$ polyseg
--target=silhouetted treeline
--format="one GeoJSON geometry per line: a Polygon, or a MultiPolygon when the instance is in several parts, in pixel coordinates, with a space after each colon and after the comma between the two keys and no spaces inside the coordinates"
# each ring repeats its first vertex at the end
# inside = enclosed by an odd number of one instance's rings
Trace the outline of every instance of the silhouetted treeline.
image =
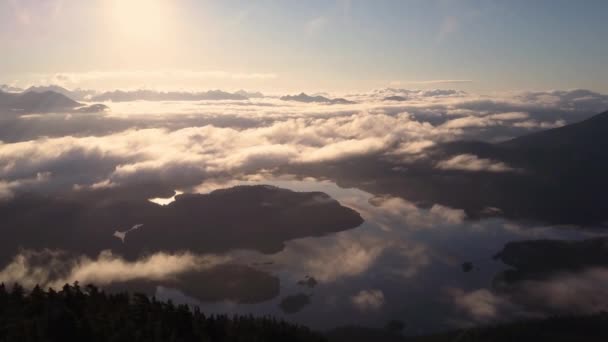
{"type": "Polygon", "coordinates": [[[324,336],[305,327],[267,317],[212,315],[206,315],[197,308],[191,309],[186,305],[174,305],[171,301],[163,302],[142,294],[115,293],[110,295],[92,285],[82,288],[77,284],[65,285],[61,291],[44,290],[37,286],[29,292],[17,283],[9,288],[0,283],[0,341],[60,341],[64,342],[75,341],[150,341],[207,341],[262,342],[283,341],[306,342],[310,341],[355,342],[367,341],[438,342],[481,342],[534,341],[571,342],[580,341],[593,342],[608,341],[608,313],[604,312],[593,315],[556,317],[542,320],[531,320],[417,337],[407,337],[389,329],[376,329],[350,326],[335,329],[324,336]]]}
{"type": "Polygon", "coordinates": [[[374,342],[378,341],[389,342],[577,342],[581,341],[588,342],[608,342],[608,313],[603,312],[599,314],[575,316],[564,316],[499,324],[421,336],[404,336],[390,329],[378,329],[355,326],[347,326],[334,329],[326,334],[330,342],[374,342]]]}
{"type": "Polygon", "coordinates": [[[547,341],[554,342],[601,342],[608,341],[608,313],[603,312],[593,315],[571,316],[562,316],[536,320],[528,320],[498,325],[474,328],[461,331],[413,339],[410,342],[446,342],[450,341],[469,342],[543,342],[547,341]]]}
{"type": "Polygon", "coordinates": [[[191,309],[186,305],[175,305],[171,302],[162,302],[142,294],[130,295],[126,293],[108,294],[91,285],[82,288],[76,283],[72,285],[65,285],[61,291],[44,290],[37,286],[31,292],[16,284],[8,289],[4,284],[0,285],[0,341],[130,341],[233,341],[238,342],[253,341],[325,341],[324,337],[304,327],[267,317],[259,318],[248,316],[205,315],[197,308],[191,309]]]}

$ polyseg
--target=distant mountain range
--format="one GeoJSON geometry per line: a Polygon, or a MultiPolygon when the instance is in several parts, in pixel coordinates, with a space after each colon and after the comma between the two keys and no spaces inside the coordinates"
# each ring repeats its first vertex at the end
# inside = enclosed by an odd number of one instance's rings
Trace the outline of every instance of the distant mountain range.
{"type": "Polygon", "coordinates": [[[241,90],[235,92],[235,94],[243,96],[249,98],[263,98],[264,96],[264,94],[260,92],[249,92],[241,89],[241,90]]]}
{"type": "Polygon", "coordinates": [[[407,98],[403,96],[399,96],[395,95],[396,96],[389,96],[384,98],[383,100],[386,101],[405,101],[409,100],[407,98]]]}
{"type": "MultiPolygon", "coordinates": [[[[50,92],[60,94],[75,101],[100,102],[123,102],[143,100],[144,101],[184,101],[243,100],[259,98],[265,98],[264,94],[260,92],[252,92],[241,89],[235,92],[228,92],[220,90],[212,90],[199,92],[177,91],[160,91],[143,89],[137,90],[116,90],[101,92],[79,88],[71,90],[58,85],[36,86],[32,86],[24,90],[20,88],[4,85],[0,85],[0,92],[15,94],[20,93],[38,93],[40,94],[50,92]]],[[[303,92],[297,95],[287,95],[279,98],[284,101],[293,101],[307,103],[338,104],[354,104],[355,102],[342,98],[331,98],[321,94],[309,95],[303,92]]],[[[384,100],[403,101],[407,99],[398,96],[388,97],[384,100]]]]}
{"type": "Polygon", "coordinates": [[[50,85],[48,86],[32,86],[23,91],[25,93],[34,92],[38,93],[42,93],[50,91],[61,94],[74,100],[79,101],[87,100],[91,98],[96,92],[92,90],[79,89],[69,90],[63,87],[56,85],[50,85]]]}
{"type": "MultiPolygon", "coordinates": [[[[150,90],[143,90],[127,91],[115,90],[117,91],[106,92],[96,95],[91,98],[92,101],[104,102],[107,101],[120,102],[141,100],[152,101],[192,101],[215,100],[247,100],[251,94],[243,91],[235,93],[231,93],[218,90],[212,90],[204,92],[161,92],[150,90]]],[[[252,96],[259,97],[260,93],[254,93],[252,96]]]]}
{"type": "Polygon", "coordinates": [[[70,110],[83,105],[71,99],[64,95],[51,91],[46,91],[41,93],[33,92],[28,92],[15,94],[11,93],[0,93],[0,109],[4,110],[8,110],[16,112],[24,112],[28,113],[39,112],[50,112],[60,110],[70,110]]]}
{"type": "Polygon", "coordinates": [[[126,91],[118,90],[103,92],[78,88],[71,90],[65,88],[57,85],[37,86],[32,86],[24,90],[20,88],[4,85],[0,85],[0,91],[7,93],[44,93],[50,91],[63,95],[75,101],[93,101],[100,102],[111,101],[118,102],[142,100],[153,101],[191,101],[214,100],[244,100],[252,98],[262,98],[265,96],[260,92],[249,92],[241,89],[233,93],[218,90],[214,90],[203,92],[166,92],[150,90],[140,90],[126,91]]]}
{"type": "Polygon", "coordinates": [[[23,114],[34,113],[65,112],[99,112],[107,109],[107,106],[98,104],[90,106],[86,106],[83,104],[75,101],[65,95],[52,91],[36,92],[38,91],[28,91],[21,93],[12,93],[0,92],[0,112],[5,113],[23,114]]]}
{"type": "Polygon", "coordinates": [[[336,104],[354,104],[355,102],[347,100],[343,98],[337,98],[331,99],[320,95],[314,96],[310,96],[302,92],[297,95],[290,95],[282,96],[280,99],[284,101],[294,101],[308,103],[315,103],[336,104]]]}

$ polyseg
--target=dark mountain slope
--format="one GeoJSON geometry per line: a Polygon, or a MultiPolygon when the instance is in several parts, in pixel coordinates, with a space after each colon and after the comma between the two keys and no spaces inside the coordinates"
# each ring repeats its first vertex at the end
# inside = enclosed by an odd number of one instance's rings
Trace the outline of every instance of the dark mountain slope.
{"type": "Polygon", "coordinates": [[[42,113],[59,111],[72,110],[83,105],[61,94],[52,91],[40,92],[27,92],[18,94],[6,93],[0,92],[0,111],[4,112],[23,113],[42,113]]]}
{"type": "Polygon", "coordinates": [[[424,206],[436,203],[465,210],[469,218],[476,218],[492,215],[499,215],[514,219],[523,219],[559,224],[598,225],[608,221],[608,203],[605,199],[608,189],[608,133],[608,111],[581,122],[521,137],[504,143],[496,144],[474,141],[461,141],[442,144],[426,150],[424,158],[403,161],[380,154],[327,163],[286,168],[289,172],[333,179],[343,187],[357,187],[375,194],[399,196],[424,206]],[[486,169],[438,168],[439,163],[461,155],[472,155],[488,164],[502,163],[510,168],[499,172],[486,169]]]}
{"type": "Polygon", "coordinates": [[[478,172],[460,173],[460,178],[467,179],[474,184],[485,182],[483,192],[476,194],[476,198],[493,200],[490,206],[506,209],[511,208],[511,212],[533,217],[537,214],[556,223],[600,223],[608,219],[608,206],[604,200],[608,186],[608,112],[604,112],[581,122],[524,136],[498,144],[490,144],[479,142],[458,142],[438,147],[438,154],[443,159],[460,154],[472,154],[478,157],[506,163],[520,172],[482,174],[478,172]]]}
{"type": "Polygon", "coordinates": [[[608,135],[605,134],[608,129],[608,111],[606,111],[580,122],[561,127],[538,132],[520,137],[504,142],[498,145],[509,148],[528,149],[551,151],[562,149],[572,150],[575,149],[586,149],[592,145],[597,146],[598,142],[604,144],[608,143],[608,135]]]}

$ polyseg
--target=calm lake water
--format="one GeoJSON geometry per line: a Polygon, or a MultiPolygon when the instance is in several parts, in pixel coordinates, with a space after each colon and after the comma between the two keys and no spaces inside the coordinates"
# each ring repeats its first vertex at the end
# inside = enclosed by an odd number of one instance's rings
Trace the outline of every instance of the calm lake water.
{"type": "MultiPolygon", "coordinates": [[[[288,241],[281,252],[269,255],[248,251],[235,251],[230,253],[236,263],[248,265],[280,277],[280,295],[275,299],[257,304],[239,304],[227,301],[219,302],[201,302],[183,295],[178,289],[157,287],[156,297],[200,306],[205,312],[269,314],[318,329],[329,329],[337,326],[355,324],[381,328],[388,320],[397,319],[407,323],[407,333],[416,334],[446,329],[468,323],[452,294],[491,288],[493,278],[507,266],[492,258],[509,241],[545,238],[582,239],[598,234],[570,227],[553,227],[504,220],[499,218],[468,221],[462,211],[437,205],[422,209],[402,198],[378,197],[356,189],[344,189],[329,181],[268,179],[260,182],[232,182],[228,186],[239,184],[268,184],[297,191],[322,191],[361,214],[366,222],[357,228],[321,237],[312,237],[288,241]],[[281,301],[287,296],[298,296],[295,307],[288,313],[281,309],[281,301]],[[313,287],[297,283],[310,278],[314,278],[313,287]],[[472,262],[473,270],[466,272],[462,269],[465,262],[472,262]]],[[[227,185],[202,186],[202,192],[227,185]]]]}

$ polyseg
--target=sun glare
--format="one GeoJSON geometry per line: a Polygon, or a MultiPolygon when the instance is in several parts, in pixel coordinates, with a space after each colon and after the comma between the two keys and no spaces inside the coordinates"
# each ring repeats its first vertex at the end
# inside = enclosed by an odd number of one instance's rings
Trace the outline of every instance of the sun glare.
{"type": "Polygon", "coordinates": [[[171,6],[171,1],[167,0],[111,0],[109,8],[112,28],[121,40],[136,41],[146,43],[165,37],[170,33],[173,22],[171,6]]]}
{"type": "Polygon", "coordinates": [[[105,47],[112,59],[117,60],[124,64],[134,63],[139,67],[146,68],[147,64],[152,65],[174,60],[175,56],[179,54],[181,43],[178,32],[178,25],[176,2],[169,0],[108,0],[106,4],[106,21],[103,38],[108,42],[105,47]]]}

